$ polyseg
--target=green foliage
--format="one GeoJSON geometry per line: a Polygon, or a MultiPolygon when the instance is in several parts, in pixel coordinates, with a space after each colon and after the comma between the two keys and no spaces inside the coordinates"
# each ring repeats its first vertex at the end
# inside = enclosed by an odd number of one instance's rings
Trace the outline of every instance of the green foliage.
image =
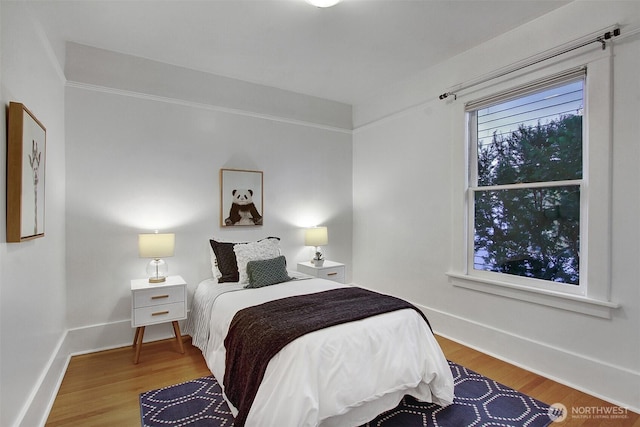
{"type": "MultiPolygon", "coordinates": [[[[580,186],[572,185],[477,191],[475,198],[475,248],[476,258],[482,258],[481,269],[571,284],[579,283],[579,246],[580,186]]],[[[527,127],[522,125],[508,136],[494,134],[490,144],[478,147],[478,186],[491,186],[498,185],[582,179],[582,116],[566,116],[547,124],[527,127]]]]}

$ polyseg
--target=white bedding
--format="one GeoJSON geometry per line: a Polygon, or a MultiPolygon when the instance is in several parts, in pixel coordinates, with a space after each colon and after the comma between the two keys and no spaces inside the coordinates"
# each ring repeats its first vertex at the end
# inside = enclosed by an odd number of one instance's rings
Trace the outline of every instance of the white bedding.
{"type": "MultiPolygon", "coordinates": [[[[453,400],[453,378],[445,357],[426,323],[415,310],[401,310],[328,328],[305,335],[286,346],[270,362],[247,419],[246,426],[357,426],[365,423],[381,413],[396,406],[406,393],[421,400],[448,406],[453,400]]],[[[209,368],[219,382],[224,378],[226,353],[224,339],[234,315],[239,309],[280,298],[328,290],[346,286],[328,280],[313,278],[307,280],[298,280],[256,289],[244,289],[239,284],[217,284],[213,278],[198,285],[186,330],[192,336],[194,344],[202,350],[209,368]]],[[[233,414],[237,414],[236,408],[229,404],[233,414]]]]}

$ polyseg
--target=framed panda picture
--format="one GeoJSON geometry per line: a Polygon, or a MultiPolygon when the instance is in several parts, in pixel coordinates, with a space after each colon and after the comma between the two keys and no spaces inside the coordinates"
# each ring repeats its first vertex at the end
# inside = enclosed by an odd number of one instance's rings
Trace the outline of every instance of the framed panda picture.
{"type": "Polygon", "coordinates": [[[257,171],[234,169],[220,169],[220,176],[221,200],[220,204],[221,210],[220,215],[221,227],[246,226],[252,226],[263,225],[263,171],[257,171]]]}

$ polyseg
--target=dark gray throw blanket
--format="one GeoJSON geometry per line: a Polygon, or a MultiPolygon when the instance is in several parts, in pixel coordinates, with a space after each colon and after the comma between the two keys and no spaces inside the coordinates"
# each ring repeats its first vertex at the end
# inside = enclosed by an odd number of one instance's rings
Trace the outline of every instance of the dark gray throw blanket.
{"type": "Polygon", "coordinates": [[[290,342],[308,333],[339,324],[355,321],[376,315],[408,308],[416,310],[430,327],[429,323],[424,314],[416,307],[401,299],[354,287],[348,287],[280,299],[240,310],[233,318],[224,343],[226,350],[226,366],[224,380],[225,394],[229,400],[239,411],[234,423],[235,427],[244,426],[250,409],[269,362],[274,355],[290,342]]]}

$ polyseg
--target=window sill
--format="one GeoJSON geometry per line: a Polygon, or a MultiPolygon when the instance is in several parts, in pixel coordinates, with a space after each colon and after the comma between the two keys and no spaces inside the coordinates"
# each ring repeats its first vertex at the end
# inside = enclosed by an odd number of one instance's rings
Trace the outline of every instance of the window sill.
{"type": "Polygon", "coordinates": [[[455,286],[500,296],[534,303],[580,313],[598,317],[610,319],[612,310],[619,308],[620,304],[577,295],[573,295],[539,289],[528,288],[504,282],[479,278],[456,272],[448,272],[449,281],[455,286]]]}

